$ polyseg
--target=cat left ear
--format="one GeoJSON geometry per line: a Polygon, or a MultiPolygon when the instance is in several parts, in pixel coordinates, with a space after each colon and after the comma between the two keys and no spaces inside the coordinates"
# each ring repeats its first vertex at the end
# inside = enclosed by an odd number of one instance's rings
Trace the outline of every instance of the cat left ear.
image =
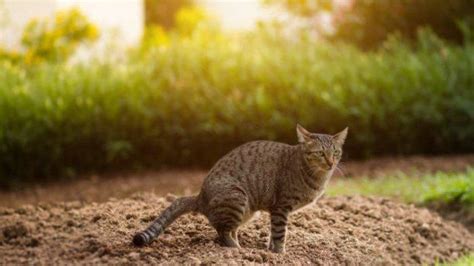
{"type": "Polygon", "coordinates": [[[340,132],[334,135],[333,136],[334,141],[339,145],[342,146],[344,143],[347,136],[348,131],[348,127],[347,127],[340,132]]]}

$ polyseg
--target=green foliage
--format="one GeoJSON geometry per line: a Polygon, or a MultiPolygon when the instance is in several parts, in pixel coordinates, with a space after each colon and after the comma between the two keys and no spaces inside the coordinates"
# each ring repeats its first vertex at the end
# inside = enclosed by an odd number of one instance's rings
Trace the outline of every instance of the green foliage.
{"type": "Polygon", "coordinates": [[[159,25],[153,25],[147,26],[144,33],[139,51],[140,54],[148,53],[150,49],[162,48],[168,46],[170,43],[170,38],[179,39],[188,38],[198,31],[203,39],[205,33],[214,32],[219,29],[218,23],[216,23],[215,19],[205,12],[202,8],[192,6],[190,7],[184,7],[176,12],[174,20],[174,28],[166,31],[165,28],[159,25]]]}
{"type": "Polygon", "coordinates": [[[290,40],[282,38],[278,29],[264,28],[246,35],[225,35],[216,29],[200,28],[185,38],[170,33],[167,45],[159,46],[120,62],[99,60],[77,65],[49,63],[39,64],[26,69],[7,61],[0,62],[0,182],[6,184],[21,180],[93,170],[115,169],[123,167],[171,165],[176,166],[207,166],[234,147],[246,141],[264,139],[295,143],[295,126],[297,122],[314,131],[334,133],[346,126],[350,128],[345,154],[351,159],[380,154],[440,153],[447,152],[474,152],[474,47],[471,42],[459,47],[446,44],[428,31],[421,34],[416,49],[392,38],[381,50],[365,53],[349,45],[315,42],[308,38],[290,40]]]}
{"type": "Polygon", "coordinates": [[[369,0],[354,0],[352,6],[339,12],[336,17],[335,22],[336,31],[333,37],[340,40],[344,40],[354,42],[363,47],[369,48],[379,46],[392,33],[397,33],[408,39],[416,39],[417,31],[422,27],[429,27],[439,36],[447,40],[453,41],[457,43],[462,43],[463,39],[463,34],[458,24],[459,21],[463,21],[472,28],[474,16],[474,2],[471,0],[452,0],[448,1],[442,0],[381,0],[377,1],[369,0]]]}
{"type": "Polygon", "coordinates": [[[451,263],[435,263],[435,266],[470,266],[474,265],[474,252],[472,252],[469,254],[461,257],[455,261],[451,263]]]}
{"type": "Polygon", "coordinates": [[[328,195],[373,195],[393,197],[400,199],[407,202],[418,203],[443,202],[444,203],[457,203],[474,207],[474,169],[470,169],[464,173],[447,173],[439,172],[433,175],[426,175],[419,178],[415,178],[402,173],[396,175],[376,178],[367,178],[348,180],[339,179],[331,184],[328,190],[328,195]]]}
{"type": "Polygon", "coordinates": [[[21,42],[23,46],[23,52],[8,51],[0,49],[0,58],[15,63],[23,63],[29,65],[45,61],[64,62],[73,54],[78,46],[82,43],[95,41],[98,36],[98,29],[77,9],[62,11],[56,13],[54,18],[41,20],[35,19],[29,22],[26,26],[22,36],[21,42]]]}
{"type": "Polygon", "coordinates": [[[419,28],[429,27],[441,38],[459,43],[464,42],[463,30],[458,26],[461,21],[471,29],[474,25],[474,2],[470,0],[375,0],[356,0],[341,2],[337,4],[330,0],[264,0],[265,3],[281,5],[291,13],[303,17],[315,17],[325,12],[331,12],[334,32],[330,35],[331,39],[347,41],[358,45],[364,48],[372,48],[377,47],[385,41],[391,34],[396,33],[410,40],[416,40],[419,28]]]}
{"type": "Polygon", "coordinates": [[[142,37],[141,43],[141,47],[140,51],[141,53],[146,52],[150,49],[156,48],[158,47],[167,46],[169,43],[169,38],[168,34],[164,29],[163,27],[157,25],[153,25],[145,28],[145,31],[142,37]]]}
{"type": "Polygon", "coordinates": [[[177,32],[182,36],[188,36],[194,33],[198,28],[201,24],[209,23],[210,17],[202,8],[194,7],[186,7],[181,9],[176,13],[175,22],[175,27],[177,32]]]}
{"type": "Polygon", "coordinates": [[[466,175],[455,175],[455,176],[443,174],[439,174],[436,176],[437,180],[435,185],[429,190],[425,193],[423,201],[428,202],[441,201],[447,203],[459,203],[474,206],[474,170],[470,170],[466,175]]]}

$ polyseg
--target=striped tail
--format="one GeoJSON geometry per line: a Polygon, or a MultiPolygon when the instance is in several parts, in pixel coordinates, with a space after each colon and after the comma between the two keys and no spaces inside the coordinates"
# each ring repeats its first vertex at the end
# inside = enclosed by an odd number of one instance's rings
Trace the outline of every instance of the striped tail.
{"type": "Polygon", "coordinates": [[[165,209],[155,221],[145,230],[136,234],[133,238],[133,244],[136,246],[143,246],[150,243],[153,239],[157,237],[176,219],[180,216],[188,212],[197,211],[197,196],[191,196],[187,197],[182,197],[175,200],[169,207],[165,209]]]}

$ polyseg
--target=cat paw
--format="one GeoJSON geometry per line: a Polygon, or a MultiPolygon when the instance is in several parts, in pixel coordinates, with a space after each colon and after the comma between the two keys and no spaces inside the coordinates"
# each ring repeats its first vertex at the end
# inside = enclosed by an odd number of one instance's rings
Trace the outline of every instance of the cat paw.
{"type": "Polygon", "coordinates": [[[274,253],[285,253],[285,248],[283,247],[274,247],[269,250],[272,251],[274,253]]]}
{"type": "Polygon", "coordinates": [[[268,248],[271,252],[276,253],[285,253],[285,246],[281,244],[277,244],[275,245],[272,240],[269,244],[268,248]]]}

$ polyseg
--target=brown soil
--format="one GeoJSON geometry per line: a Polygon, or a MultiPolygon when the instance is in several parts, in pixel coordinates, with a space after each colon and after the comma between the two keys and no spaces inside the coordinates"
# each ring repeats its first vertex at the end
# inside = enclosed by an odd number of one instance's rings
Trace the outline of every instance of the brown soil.
{"type": "MultiPolygon", "coordinates": [[[[128,197],[137,192],[151,192],[163,196],[168,193],[183,194],[188,194],[197,192],[207,172],[206,170],[164,170],[136,173],[118,173],[99,175],[92,175],[84,176],[73,181],[31,186],[14,191],[0,191],[0,206],[18,207],[24,204],[29,204],[41,202],[49,203],[61,201],[68,201],[105,202],[109,197],[122,198],[128,197]]],[[[365,160],[367,161],[351,161],[340,164],[341,172],[336,172],[334,178],[343,177],[359,177],[363,176],[374,177],[402,172],[415,176],[438,171],[464,171],[469,167],[474,165],[474,155],[461,155],[459,156],[431,157],[414,156],[410,157],[399,157],[365,160]]]]}
{"type": "MultiPolygon", "coordinates": [[[[352,197],[323,198],[318,203],[290,216],[287,254],[272,254],[265,249],[269,231],[268,216],[265,212],[244,226],[239,233],[242,249],[222,248],[215,240],[216,234],[203,216],[190,214],[182,217],[172,224],[158,240],[143,249],[130,246],[131,235],[138,229],[143,229],[170,202],[153,194],[139,194],[126,199],[88,204],[76,202],[27,206],[16,209],[0,209],[0,264],[68,264],[75,263],[88,264],[105,263],[110,264],[123,263],[140,264],[146,263],[187,264],[213,263],[222,264],[237,263],[308,264],[335,265],[401,264],[408,265],[453,260],[466,253],[474,250],[474,236],[458,223],[443,220],[440,216],[427,210],[378,198],[352,197]]],[[[169,195],[168,200],[175,198],[169,195]]]]}
{"type": "Polygon", "coordinates": [[[469,205],[456,203],[432,202],[425,207],[438,213],[444,218],[448,220],[456,221],[462,224],[472,233],[474,233],[474,208],[473,204],[469,205]]]}

